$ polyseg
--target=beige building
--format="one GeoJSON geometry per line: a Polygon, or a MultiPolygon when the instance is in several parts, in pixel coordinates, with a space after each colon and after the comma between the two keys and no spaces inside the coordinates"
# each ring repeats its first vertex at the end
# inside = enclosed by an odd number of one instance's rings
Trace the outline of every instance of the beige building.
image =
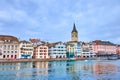
{"type": "Polygon", "coordinates": [[[73,29],[71,33],[71,40],[74,41],[78,41],[78,30],[77,32],[76,27],[74,23],[73,29]]]}
{"type": "Polygon", "coordinates": [[[90,47],[90,43],[87,43],[83,42],[82,45],[82,52],[81,57],[85,58],[94,57],[96,55],[90,52],[91,48],[90,47]]]}
{"type": "Polygon", "coordinates": [[[16,37],[12,36],[4,35],[0,35],[0,59],[18,59],[19,57],[19,41],[16,37]]]}
{"type": "Polygon", "coordinates": [[[41,45],[37,45],[34,49],[34,56],[33,57],[37,59],[48,59],[49,58],[48,55],[48,46],[45,44],[39,44],[41,45]]]}

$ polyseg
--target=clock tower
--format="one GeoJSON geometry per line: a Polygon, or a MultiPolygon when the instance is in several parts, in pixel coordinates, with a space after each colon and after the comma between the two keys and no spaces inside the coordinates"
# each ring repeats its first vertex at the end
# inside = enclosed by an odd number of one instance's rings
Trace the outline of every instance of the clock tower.
{"type": "Polygon", "coordinates": [[[75,23],[74,23],[72,32],[71,33],[71,40],[73,41],[77,41],[78,43],[78,31],[76,29],[75,23]]]}

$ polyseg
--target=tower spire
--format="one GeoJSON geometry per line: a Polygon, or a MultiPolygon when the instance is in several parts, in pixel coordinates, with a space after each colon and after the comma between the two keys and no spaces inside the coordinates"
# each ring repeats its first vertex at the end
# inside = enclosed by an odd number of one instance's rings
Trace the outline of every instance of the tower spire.
{"type": "Polygon", "coordinates": [[[76,27],[74,22],[73,27],[72,33],[73,32],[77,32],[76,27]]]}
{"type": "Polygon", "coordinates": [[[78,31],[76,29],[75,22],[73,25],[73,29],[71,33],[71,40],[74,41],[78,41],[78,31]]]}

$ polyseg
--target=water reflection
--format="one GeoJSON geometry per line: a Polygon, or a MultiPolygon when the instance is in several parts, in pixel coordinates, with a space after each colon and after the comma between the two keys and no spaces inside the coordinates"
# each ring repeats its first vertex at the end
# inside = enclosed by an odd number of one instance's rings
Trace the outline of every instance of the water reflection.
{"type": "Polygon", "coordinates": [[[0,70],[19,70],[20,68],[20,63],[0,63],[0,70]]]}
{"type": "Polygon", "coordinates": [[[120,74],[118,77],[118,73],[120,73],[118,69],[119,65],[118,67],[116,63],[115,65],[113,61],[113,63],[109,62],[95,62],[93,66],[94,68],[94,74],[95,74],[97,79],[100,80],[102,79],[103,80],[103,79],[108,80],[116,80],[120,79],[120,74]]]}
{"type": "Polygon", "coordinates": [[[48,63],[50,62],[34,62],[33,64],[33,68],[37,68],[36,71],[37,69],[36,73],[39,74],[48,74],[48,63]]]}
{"type": "Polygon", "coordinates": [[[0,63],[0,80],[120,80],[120,62],[119,60],[113,61],[94,61],[90,60],[92,61],[61,61],[43,62],[30,62],[12,63],[0,63]]]}

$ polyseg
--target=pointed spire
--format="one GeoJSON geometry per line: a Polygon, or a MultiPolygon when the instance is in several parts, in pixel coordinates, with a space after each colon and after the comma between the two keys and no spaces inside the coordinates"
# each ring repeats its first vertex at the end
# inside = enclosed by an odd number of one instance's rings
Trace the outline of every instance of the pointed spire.
{"type": "Polygon", "coordinates": [[[72,33],[73,32],[77,32],[76,27],[74,22],[72,33]]]}

